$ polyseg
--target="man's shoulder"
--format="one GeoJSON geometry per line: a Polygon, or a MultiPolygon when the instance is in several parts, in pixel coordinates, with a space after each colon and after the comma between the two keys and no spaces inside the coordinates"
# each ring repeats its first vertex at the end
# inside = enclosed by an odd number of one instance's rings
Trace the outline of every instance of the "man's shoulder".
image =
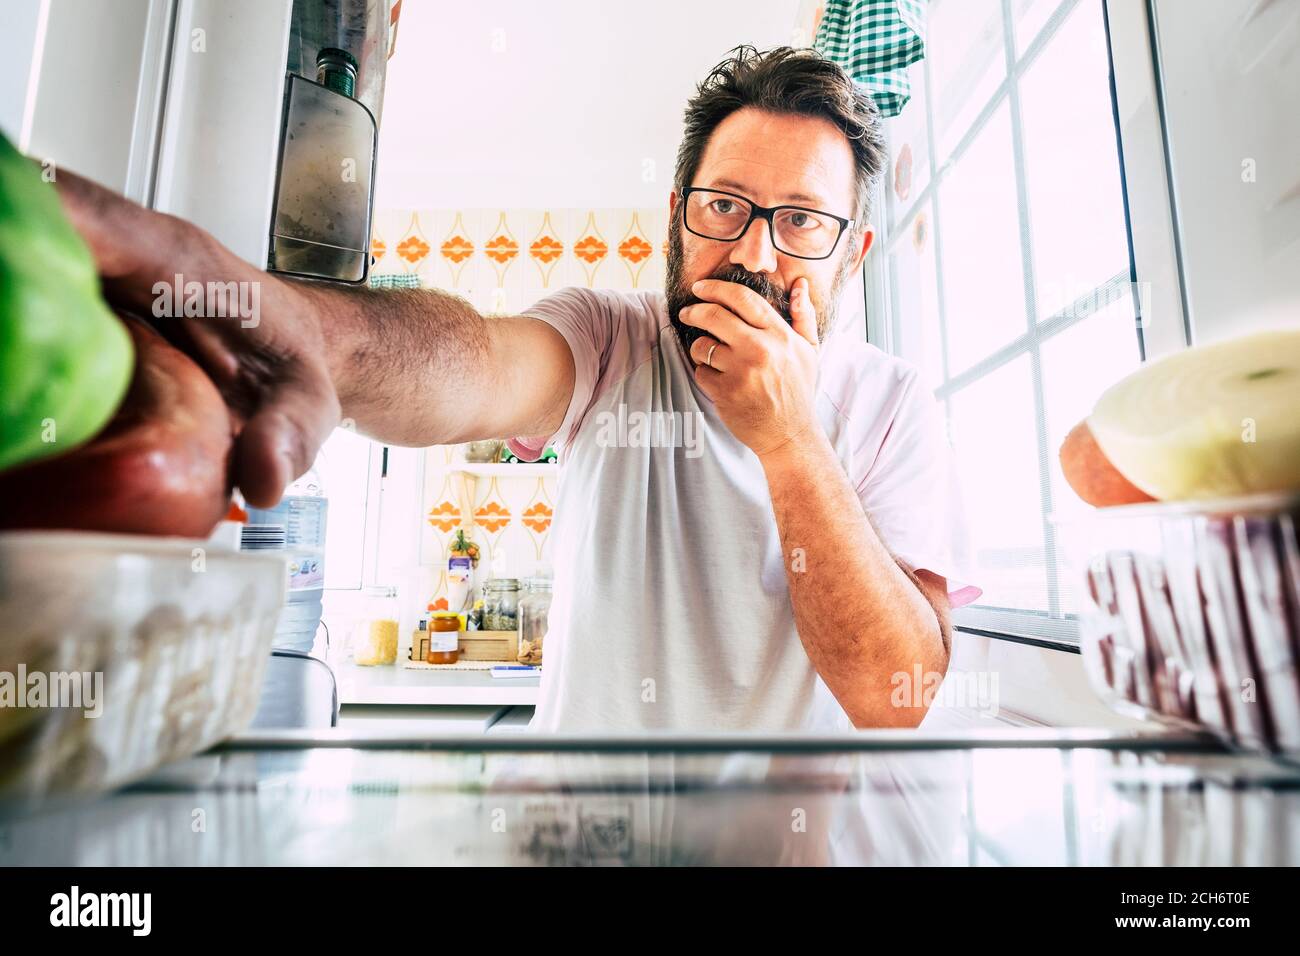
{"type": "Polygon", "coordinates": [[[870,401],[885,394],[899,395],[915,387],[920,378],[919,370],[911,363],[867,342],[846,336],[835,336],[823,342],[820,381],[821,388],[834,400],[842,396],[847,400],[855,396],[870,401]]]}
{"type": "Polygon", "coordinates": [[[847,427],[859,443],[882,441],[890,426],[902,416],[909,417],[924,410],[925,403],[934,401],[918,368],[911,363],[864,341],[837,337],[823,343],[818,389],[834,409],[842,427],[847,427]]]}
{"type": "Polygon", "coordinates": [[[555,306],[561,306],[584,311],[593,316],[602,315],[616,321],[633,321],[657,329],[668,324],[665,294],[656,290],[632,290],[628,291],[605,288],[591,288],[583,286],[566,286],[555,291],[542,298],[524,313],[555,306]]]}
{"type": "Polygon", "coordinates": [[[596,364],[602,379],[614,380],[632,371],[653,355],[659,346],[661,332],[668,323],[664,296],[661,292],[596,289],[580,286],[568,286],[551,293],[538,301],[524,313],[550,323],[564,335],[576,357],[589,356],[596,364]]]}

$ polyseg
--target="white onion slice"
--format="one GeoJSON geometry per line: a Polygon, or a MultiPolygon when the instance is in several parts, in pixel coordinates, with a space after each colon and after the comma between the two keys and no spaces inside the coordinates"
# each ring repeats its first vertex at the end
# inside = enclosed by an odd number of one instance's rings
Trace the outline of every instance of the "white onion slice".
{"type": "Polygon", "coordinates": [[[1186,350],[1148,364],[1111,387],[1100,397],[1088,422],[1098,444],[1115,467],[1136,486],[1159,500],[1191,500],[1300,488],[1300,329],[1264,332],[1186,350]]]}

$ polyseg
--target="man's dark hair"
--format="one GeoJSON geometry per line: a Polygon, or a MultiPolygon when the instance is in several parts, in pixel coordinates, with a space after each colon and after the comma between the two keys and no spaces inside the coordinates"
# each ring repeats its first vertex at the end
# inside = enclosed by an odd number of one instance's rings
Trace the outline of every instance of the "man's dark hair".
{"type": "Polygon", "coordinates": [[[678,189],[692,184],[711,134],[726,117],[747,106],[770,112],[824,118],[844,133],[853,151],[856,168],[856,208],[853,215],[862,227],[866,222],[872,188],[884,164],[884,141],[879,111],[869,93],[857,86],[841,67],[812,49],[796,49],[784,46],[761,52],[751,45],[738,46],[701,81],[685,112],[685,130],[677,155],[675,185],[678,189]]]}

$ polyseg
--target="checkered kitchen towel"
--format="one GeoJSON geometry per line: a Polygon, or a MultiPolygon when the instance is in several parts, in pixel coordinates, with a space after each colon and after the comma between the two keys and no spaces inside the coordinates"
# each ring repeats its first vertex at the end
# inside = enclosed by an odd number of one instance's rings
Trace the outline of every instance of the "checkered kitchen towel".
{"type": "Polygon", "coordinates": [[[905,69],[924,56],[925,0],[825,0],[825,10],[814,41],[814,48],[838,64],[871,93],[883,116],[890,117],[898,115],[910,97],[910,86],[905,69]]]}
{"type": "Polygon", "coordinates": [[[404,288],[421,288],[422,284],[419,276],[414,274],[389,274],[383,273],[379,274],[371,273],[368,282],[371,288],[383,289],[404,288]]]}

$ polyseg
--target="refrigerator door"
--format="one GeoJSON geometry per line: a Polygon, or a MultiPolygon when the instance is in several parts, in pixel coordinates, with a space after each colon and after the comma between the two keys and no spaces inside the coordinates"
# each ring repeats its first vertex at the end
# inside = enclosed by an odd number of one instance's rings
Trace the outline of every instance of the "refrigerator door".
{"type": "Polygon", "coordinates": [[[282,117],[285,68],[293,0],[173,0],[176,4],[173,47],[167,82],[165,116],[160,143],[155,208],[198,224],[242,258],[259,267],[266,266],[282,117]]]}

